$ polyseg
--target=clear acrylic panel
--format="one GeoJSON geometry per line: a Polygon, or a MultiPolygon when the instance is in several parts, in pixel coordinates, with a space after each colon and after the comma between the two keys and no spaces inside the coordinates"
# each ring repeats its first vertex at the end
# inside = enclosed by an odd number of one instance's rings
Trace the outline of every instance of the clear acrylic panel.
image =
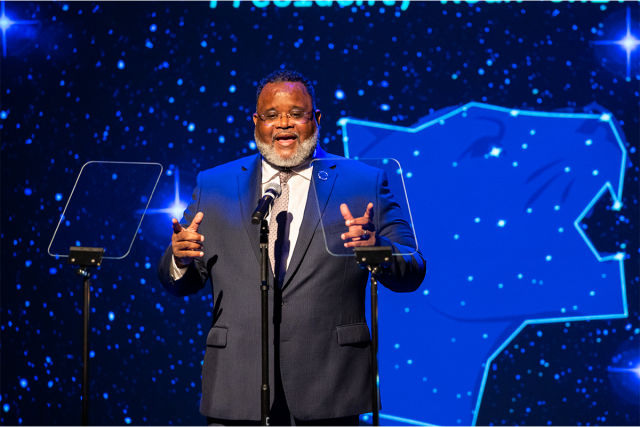
{"type": "MultiPolygon", "coordinates": [[[[316,187],[315,196],[326,248],[332,256],[356,256],[352,248],[345,248],[341,235],[349,231],[339,209],[340,204],[346,203],[354,218],[362,217],[369,202],[374,203],[374,223],[377,234],[391,240],[393,255],[412,255],[419,249],[405,186],[402,167],[397,160],[390,158],[345,159],[341,158],[319,158],[312,161],[313,170],[312,181],[316,187]],[[356,168],[362,168],[363,164],[382,172],[386,180],[381,184],[389,189],[390,195],[385,195],[385,189],[373,200],[365,199],[355,186],[348,192],[338,191],[337,188],[345,188],[343,180],[356,168]],[[322,188],[325,182],[331,182],[335,174],[336,186],[333,190],[329,201],[325,200],[322,188]],[[380,203],[379,208],[385,206],[384,212],[376,212],[376,203],[380,203]]],[[[371,187],[377,183],[372,180],[371,187]]],[[[368,181],[365,186],[370,187],[368,181]]],[[[347,188],[353,184],[349,182],[347,188]]]]}
{"type": "Polygon", "coordinates": [[[104,259],[120,259],[125,257],[129,252],[163,170],[162,166],[156,163],[92,161],[83,165],[49,245],[48,252],[51,256],[68,257],[70,248],[75,246],[92,247],[101,247],[105,249],[104,259]]]}

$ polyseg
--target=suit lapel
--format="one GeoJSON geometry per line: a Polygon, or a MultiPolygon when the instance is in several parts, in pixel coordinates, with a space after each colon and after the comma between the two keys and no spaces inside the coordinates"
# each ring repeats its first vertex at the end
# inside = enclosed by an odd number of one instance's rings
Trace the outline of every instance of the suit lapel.
{"type": "Polygon", "coordinates": [[[243,222],[249,238],[251,246],[254,252],[257,262],[260,263],[259,235],[260,231],[259,226],[251,223],[251,218],[254,210],[261,195],[261,155],[255,155],[247,158],[242,169],[238,174],[238,193],[243,222]]]}
{"type": "Polygon", "coordinates": [[[287,286],[293,275],[299,266],[305,254],[326,207],[334,186],[335,181],[338,174],[335,168],[337,162],[328,156],[325,152],[318,148],[318,152],[316,158],[313,163],[313,169],[309,191],[305,207],[304,214],[295,248],[283,282],[283,288],[287,286]],[[318,175],[321,170],[329,175],[326,180],[319,179],[318,175]]]}

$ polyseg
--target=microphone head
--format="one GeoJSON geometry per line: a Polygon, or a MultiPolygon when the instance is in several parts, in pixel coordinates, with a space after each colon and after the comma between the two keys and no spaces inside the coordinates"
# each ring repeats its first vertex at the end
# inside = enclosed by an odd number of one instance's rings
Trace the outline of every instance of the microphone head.
{"type": "Polygon", "coordinates": [[[282,191],[280,184],[279,184],[275,182],[272,182],[268,183],[265,189],[263,196],[267,194],[268,193],[272,195],[274,199],[278,198],[281,195],[282,191]]]}
{"type": "Polygon", "coordinates": [[[254,224],[259,224],[263,219],[266,215],[268,211],[271,204],[276,199],[280,196],[282,191],[280,184],[273,182],[269,182],[264,191],[263,195],[261,199],[258,203],[258,205],[252,216],[251,222],[254,224]],[[265,197],[269,196],[270,198],[265,197]]]}

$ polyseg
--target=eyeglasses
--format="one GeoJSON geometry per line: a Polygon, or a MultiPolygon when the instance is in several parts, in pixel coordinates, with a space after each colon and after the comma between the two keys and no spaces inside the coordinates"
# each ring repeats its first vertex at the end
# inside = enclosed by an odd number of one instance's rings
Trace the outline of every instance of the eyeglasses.
{"type": "Polygon", "coordinates": [[[291,113],[282,113],[278,114],[274,113],[270,113],[262,115],[258,114],[257,115],[263,122],[264,126],[273,126],[278,123],[282,120],[283,116],[288,118],[289,124],[305,124],[312,119],[312,112],[293,112],[291,113]]]}

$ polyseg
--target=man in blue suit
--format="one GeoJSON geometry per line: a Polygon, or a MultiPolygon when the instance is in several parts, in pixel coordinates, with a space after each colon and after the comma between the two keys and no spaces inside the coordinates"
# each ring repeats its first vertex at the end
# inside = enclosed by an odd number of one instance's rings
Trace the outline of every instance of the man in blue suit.
{"type": "Polygon", "coordinates": [[[200,413],[208,417],[209,425],[258,425],[260,417],[261,352],[259,227],[251,223],[252,213],[267,184],[274,181],[282,186],[282,195],[274,202],[269,219],[269,252],[273,286],[269,289],[270,349],[270,384],[275,385],[271,398],[271,425],[358,425],[358,415],[372,410],[371,389],[370,335],[365,316],[365,293],[369,273],[359,268],[354,258],[333,256],[328,253],[325,242],[346,252],[357,246],[394,246],[394,253],[409,253],[413,255],[397,256],[379,277],[379,282],[395,292],[411,292],[419,287],[426,273],[425,261],[417,250],[414,236],[389,190],[385,174],[380,170],[324,152],[317,144],[321,111],[315,108],[315,97],[311,82],[295,71],[278,70],[262,80],[257,93],[257,111],[254,116],[256,144],[261,154],[247,157],[201,172],[181,225],[174,219],[172,241],[159,263],[158,274],[163,285],[172,295],[183,296],[197,293],[209,279],[212,285],[214,306],[213,323],[206,340],[200,413]],[[353,218],[350,209],[364,213],[362,217],[353,218]]]}

